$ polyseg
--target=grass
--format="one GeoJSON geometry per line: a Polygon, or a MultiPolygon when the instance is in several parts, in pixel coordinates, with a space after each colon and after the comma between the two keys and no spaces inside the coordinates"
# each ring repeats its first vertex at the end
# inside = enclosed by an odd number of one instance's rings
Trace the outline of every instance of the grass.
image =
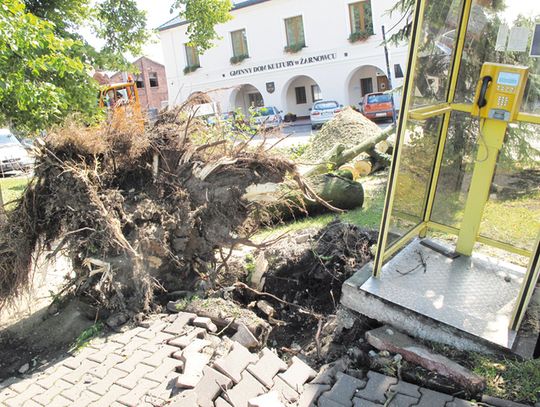
{"type": "Polygon", "coordinates": [[[83,331],[81,333],[78,337],[70,350],[70,352],[78,351],[82,349],[95,337],[101,333],[104,327],[103,323],[97,322],[91,326],[83,331]]]}
{"type": "Polygon", "coordinates": [[[18,177],[0,178],[0,184],[3,200],[7,210],[13,209],[14,205],[14,201],[19,198],[23,194],[24,190],[30,179],[31,178],[24,176],[18,177]]]}

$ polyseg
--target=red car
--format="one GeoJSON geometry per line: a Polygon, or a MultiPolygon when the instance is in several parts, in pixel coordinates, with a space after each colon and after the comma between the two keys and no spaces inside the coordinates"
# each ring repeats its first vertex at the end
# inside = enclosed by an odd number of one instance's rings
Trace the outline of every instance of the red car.
{"type": "Polygon", "coordinates": [[[392,95],[389,93],[376,92],[378,93],[374,93],[366,94],[363,98],[362,102],[360,103],[362,107],[362,113],[368,118],[372,120],[385,119],[393,119],[393,106],[392,95]]]}

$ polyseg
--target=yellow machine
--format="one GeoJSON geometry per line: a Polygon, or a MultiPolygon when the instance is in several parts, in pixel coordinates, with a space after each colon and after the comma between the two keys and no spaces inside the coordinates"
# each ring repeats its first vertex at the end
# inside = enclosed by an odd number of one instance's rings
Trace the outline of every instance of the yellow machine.
{"type": "Polygon", "coordinates": [[[113,115],[117,117],[121,116],[125,118],[131,117],[135,117],[139,119],[142,117],[141,112],[140,100],[136,83],[129,78],[128,82],[109,85],[102,88],[99,95],[99,108],[107,108],[110,114],[110,118],[113,115]]]}

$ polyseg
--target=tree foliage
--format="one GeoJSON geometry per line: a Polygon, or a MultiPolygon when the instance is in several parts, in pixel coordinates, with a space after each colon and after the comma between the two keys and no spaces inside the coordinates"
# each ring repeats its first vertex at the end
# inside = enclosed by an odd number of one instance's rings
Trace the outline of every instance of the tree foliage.
{"type": "Polygon", "coordinates": [[[220,38],[215,29],[216,24],[225,23],[231,19],[230,11],[232,8],[232,4],[230,0],[175,0],[172,9],[180,10],[180,16],[190,22],[187,33],[190,40],[189,45],[195,47],[199,53],[203,53],[212,47],[215,40],[219,40],[220,38]]]}

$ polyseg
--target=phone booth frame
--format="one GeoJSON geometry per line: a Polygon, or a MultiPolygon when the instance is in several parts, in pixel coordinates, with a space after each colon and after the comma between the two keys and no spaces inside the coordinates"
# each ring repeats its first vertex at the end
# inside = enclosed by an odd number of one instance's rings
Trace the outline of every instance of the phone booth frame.
{"type": "MultiPolygon", "coordinates": [[[[454,103],[469,21],[474,0],[463,0],[457,27],[455,48],[450,65],[449,84],[445,102],[414,108],[410,107],[415,88],[414,80],[418,61],[419,46],[421,39],[427,0],[416,0],[416,4],[410,36],[410,45],[406,78],[403,89],[402,109],[398,122],[397,135],[393,157],[389,172],[389,178],[377,249],[374,261],[372,278],[379,279],[384,265],[415,239],[425,237],[429,231],[437,231],[455,235],[464,234],[460,229],[441,224],[432,220],[432,213],[450,122],[451,112],[471,113],[474,105],[462,103],[454,103]],[[389,244],[388,240],[390,228],[390,223],[395,200],[404,142],[409,120],[423,121],[436,116],[442,116],[442,123],[436,146],[435,155],[426,196],[423,205],[422,220],[415,226],[397,240],[389,244]]],[[[519,329],[540,274],[540,232],[532,251],[475,234],[467,237],[471,243],[481,243],[529,258],[529,262],[511,319],[509,329],[515,331],[519,329]]],[[[517,121],[540,125],[540,115],[522,112],[518,114],[517,121]]],[[[505,126],[498,129],[504,134],[507,123],[495,123],[494,126],[505,126]]],[[[486,202],[474,202],[470,204],[481,206],[486,202]]]]}

